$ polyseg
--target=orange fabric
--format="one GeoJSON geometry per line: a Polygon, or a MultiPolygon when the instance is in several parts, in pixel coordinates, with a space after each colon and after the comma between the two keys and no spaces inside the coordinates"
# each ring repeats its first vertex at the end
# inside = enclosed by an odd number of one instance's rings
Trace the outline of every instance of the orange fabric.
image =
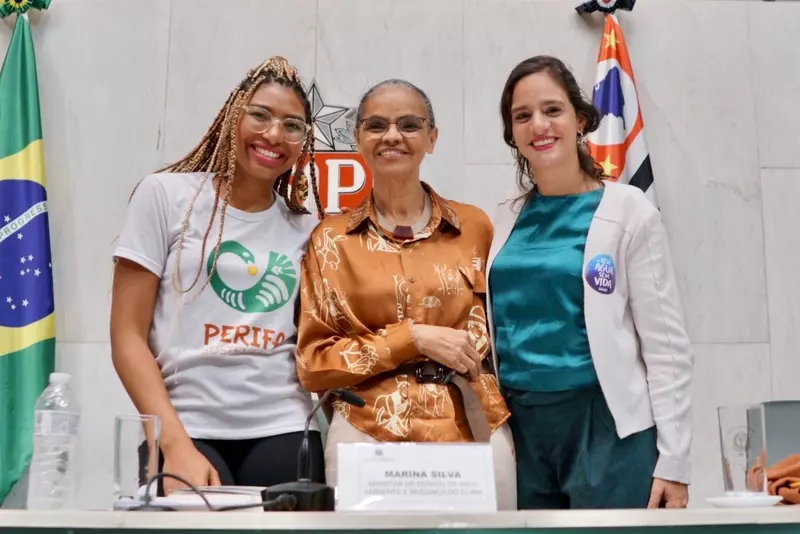
{"type": "MultiPolygon", "coordinates": [[[[298,329],[297,367],[299,380],[306,389],[317,392],[347,386],[367,401],[362,409],[335,400],[334,407],[356,428],[380,441],[411,441],[424,442],[473,441],[458,392],[453,385],[418,384],[412,375],[392,372],[403,364],[426,360],[418,354],[409,322],[470,330],[477,340],[477,349],[484,359],[491,353],[485,310],[486,279],[484,270],[492,237],[492,222],[476,207],[445,200],[425,185],[431,197],[432,218],[427,227],[411,240],[396,240],[379,227],[370,194],[353,212],[325,218],[314,231],[301,270],[301,313],[298,329]]],[[[494,375],[486,371],[471,384],[483,406],[493,432],[510,416],[494,375]]]]}
{"type": "Polygon", "coordinates": [[[800,504],[800,452],[782,460],[767,469],[768,490],[771,495],[780,495],[783,499],[782,504],[800,504]]]}

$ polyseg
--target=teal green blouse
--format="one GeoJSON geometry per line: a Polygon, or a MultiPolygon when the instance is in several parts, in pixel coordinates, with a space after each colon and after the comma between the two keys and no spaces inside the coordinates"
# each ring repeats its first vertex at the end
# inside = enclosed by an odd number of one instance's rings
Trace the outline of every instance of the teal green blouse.
{"type": "Polygon", "coordinates": [[[603,195],[604,187],[586,193],[562,196],[544,196],[539,194],[526,203],[507,241],[499,252],[491,268],[489,281],[501,386],[528,391],[563,391],[597,384],[597,378],[591,357],[584,319],[582,273],[585,243],[591,221],[603,195]]]}

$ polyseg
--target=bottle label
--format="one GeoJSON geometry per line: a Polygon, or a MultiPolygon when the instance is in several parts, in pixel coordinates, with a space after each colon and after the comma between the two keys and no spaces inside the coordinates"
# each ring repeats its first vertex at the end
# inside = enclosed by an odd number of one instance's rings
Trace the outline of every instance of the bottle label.
{"type": "Polygon", "coordinates": [[[35,413],[34,424],[34,433],[38,435],[77,435],[77,430],[78,414],[74,413],[42,410],[35,413]]]}

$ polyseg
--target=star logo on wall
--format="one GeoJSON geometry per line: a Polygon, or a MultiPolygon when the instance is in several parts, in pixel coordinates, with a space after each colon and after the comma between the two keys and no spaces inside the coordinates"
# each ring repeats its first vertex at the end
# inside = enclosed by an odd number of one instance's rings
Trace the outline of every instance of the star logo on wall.
{"type": "Polygon", "coordinates": [[[351,152],[355,150],[355,123],[354,116],[356,110],[343,106],[334,105],[325,103],[315,82],[309,88],[307,94],[310,101],[315,128],[314,135],[320,151],[340,151],[336,143],[348,145],[351,152]]]}

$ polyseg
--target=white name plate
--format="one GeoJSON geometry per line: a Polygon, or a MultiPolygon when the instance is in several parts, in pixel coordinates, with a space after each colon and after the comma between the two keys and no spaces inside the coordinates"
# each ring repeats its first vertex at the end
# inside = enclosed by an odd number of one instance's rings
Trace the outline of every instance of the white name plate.
{"type": "Polygon", "coordinates": [[[339,443],[338,448],[336,509],[342,511],[452,511],[493,512],[497,510],[492,448],[488,443],[380,443],[376,444],[358,443],[339,443]]]}

